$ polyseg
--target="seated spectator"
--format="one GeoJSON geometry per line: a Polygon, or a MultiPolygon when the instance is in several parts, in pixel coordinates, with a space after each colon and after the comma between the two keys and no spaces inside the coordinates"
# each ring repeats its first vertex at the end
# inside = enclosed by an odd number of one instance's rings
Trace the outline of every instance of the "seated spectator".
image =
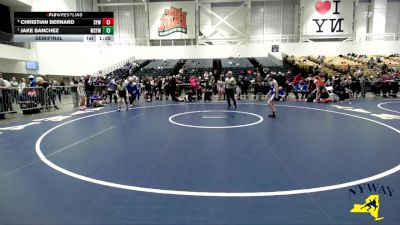
{"type": "Polygon", "coordinates": [[[302,78],[301,74],[299,74],[295,76],[293,82],[294,85],[296,85],[302,80],[304,79],[302,78]]]}
{"type": "Polygon", "coordinates": [[[92,107],[103,107],[105,106],[107,101],[100,96],[97,92],[93,92],[92,97],[91,95],[90,99],[92,103],[92,107]]]}
{"type": "Polygon", "coordinates": [[[174,97],[175,101],[178,102],[183,102],[186,100],[184,98],[180,96],[178,91],[176,91],[174,97]]]}
{"type": "Polygon", "coordinates": [[[332,102],[332,99],[331,99],[329,94],[325,88],[321,89],[321,90],[319,102],[326,103],[328,103],[332,102]]]}
{"type": "Polygon", "coordinates": [[[294,92],[293,92],[296,98],[297,101],[299,99],[298,94],[301,93],[301,98],[302,100],[307,96],[308,92],[308,87],[306,83],[305,84],[304,80],[300,80],[298,84],[294,86],[294,92]]]}
{"type": "Polygon", "coordinates": [[[196,100],[194,91],[191,89],[187,89],[186,92],[184,99],[185,101],[190,102],[194,102],[196,100]]]}
{"type": "Polygon", "coordinates": [[[281,85],[280,87],[279,85],[278,90],[278,97],[279,101],[285,101],[286,99],[286,92],[281,85]]]}

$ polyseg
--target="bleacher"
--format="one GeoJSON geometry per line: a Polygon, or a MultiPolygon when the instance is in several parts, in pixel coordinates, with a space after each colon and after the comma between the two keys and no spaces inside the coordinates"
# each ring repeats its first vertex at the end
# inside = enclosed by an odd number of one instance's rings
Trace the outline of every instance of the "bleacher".
{"type": "Polygon", "coordinates": [[[248,70],[254,71],[255,68],[247,58],[224,58],[226,59],[221,59],[221,61],[222,69],[225,71],[229,71],[229,70],[233,72],[234,77],[238,77],[240,75],[246,75],[248,70]]]}
{"type": "Polygon", "coordinates": [[[261,65],[263,69],[267,69],[270,71],[285,73],[288,71],[289,67],[289,65],[285,63],[283,63],[283,66],[278,65],[266,57],[258,57],[254,59],[261,65]]]}
{"type": "Polygon", "coordinates": [[[270,60],[266,57],[256,57],[258,58],[254,58],[264,67],[269,67],[271,68],[278,67],[280,66],[276,64],[270,60]]]}
{"type": "MultiPolygon", "coordinates": [[[[116,79],[125,79],[129,74],[129,64],[127,64],[121,68],[119,68],[108,74],[107,73],[107,77],[112,77],[116,79]]],[[[132,64],[132,72],[134,73],[139,70],[148,63],[148,60],[135,60],[132,64]]]]}
{"type": "Polygon", "coordinates": [[[157,60],[153,60],[148,64],[140,70],[135,73],[134,74],[139,77],[152,76],[160,76],[164,77],[170,75],[179,61],[178,59],[171,59],[165,60],[155,59],[157,60]]]}
{"type": "Polygon", "coordinates": [[[184,76],[194,76],[198,77],[199,76],[203,76],[203,75],[205,71],[212,72],[213,68],[213,60],[211,59],[187,59],[183,67],[184,71],[184,76]]]}

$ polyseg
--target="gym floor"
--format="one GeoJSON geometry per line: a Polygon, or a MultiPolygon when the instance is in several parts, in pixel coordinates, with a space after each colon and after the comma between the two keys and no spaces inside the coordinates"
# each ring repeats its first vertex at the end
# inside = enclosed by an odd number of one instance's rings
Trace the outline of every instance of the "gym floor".
{"type": "Polygon", "coordinates": [[[24,120],[0,125],[0,224],[230,224],[373,224],[377,223],[369,213],[351,213],[354,204],[364,204],[369,195],[379,195],[379,217],[384,217],[379,224],[400,224],[400,188],[400,100],[359,100],[353,102],[325,104],[297,102],[277,103],[278,118],[269,118],[270,110],[264,102],[240,102],[237,109],[227,109],[225,102],[172,104],[165,102],[141,103],[134,109],[116,112],[113,105],[84,112],[65,112],[55,116],[32,120],[24,120]]]}

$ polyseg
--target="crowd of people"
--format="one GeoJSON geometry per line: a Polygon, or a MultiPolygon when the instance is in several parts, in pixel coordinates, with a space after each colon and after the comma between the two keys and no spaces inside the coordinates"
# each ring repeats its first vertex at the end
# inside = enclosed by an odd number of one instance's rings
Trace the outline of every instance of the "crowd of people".
{"type": "Polygon", "coordinates": [[[57,103],[62,101],[62,94],[71,95],[73,106],[84,110],[88,107],[101,107],[111,103],[116,104],[119,111],[124,105],[126,109],[131,108],[142,98],[146,102],[161,100],[170,100],[179,102],[212,101],[215,97],[217,101],[227,100],[228,106],[232,104],[237,107],[236,100],[249,99],[252,92],[254,100],[269,100],[271,89],[271,77],[276,81],[277,87],[274,91],[274,101],[285,101],[291,99],[296,101],[319,102],[345,101],[351,98],[365,97],[367,92],[371,92],[377,97],[396,97],[399,90],[400,71],[383,63],[383,58],[373,58],[367,59],[363,56],[348,54],[347,58],[366,61],[366,67],[351,67],[344,73],[339,70],[325,70],[323,66],[326,61],[325,56],[320,56],[315,59],[321,64],[311,70],[299,70],[299,65],[293,64],[293,68],[286,73],[269,71],[257,72],[250,74],[238,76],[230,71],[225,71],[219,74],[206,71],[203,75],[198,77],[185,75],[181,70],[178,74],[164,77],[137,77],[131,73],[123,77],[110,74],[106,76],[94,76],[86,75],[66,83],[62,81],[58,82],[43,76],[36,76],[31,75],[26,79],[22,77],[19,81],[13,76],[9,82],[0,75],[0,114],[4,116],[1,112],[13,112],[13,102],[29,100],[35,104],[58,109],[57,103]],[[371,71],[375,72],[375,76],[370,76],[371,71]],[[45,95],[42,90],[46,91],[45,95]]]}
{"type": "Polygon", "coordinates": [[[35,78],[33,75],[30,75],[27,80],[25,78],[21,78],[19,81],[13,76],[10,81],[3,78],[3,75],[0,71],[0,118],[4,118],[4,113],[7,112],[12,113],[16,113],[13,103],[18,103],[21,109],[41,108],[45,107],[50,108],[59,109],[56,103],[56,99],[58,96],[58,101],[61,101],[61,94],[62,94],[60,89],[51,89],[50,86],[59,87],[60,84],[55,80],[48,80],[46,76],[40,76],[35,78]]]}

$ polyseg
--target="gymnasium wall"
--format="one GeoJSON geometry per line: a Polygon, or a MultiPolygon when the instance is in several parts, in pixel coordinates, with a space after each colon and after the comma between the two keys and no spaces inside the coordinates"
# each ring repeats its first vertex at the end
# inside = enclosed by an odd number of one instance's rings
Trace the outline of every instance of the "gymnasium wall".
{"type": "Polygon", "coordinates": [[[27,74],[31,73],[34,74],[37,72],[33,71],[30,71],[26,70],[26,63],[25,61],[21,61],[6,59],[0,59],[0,71],[4,73],[16,73],[27,74]]]}
{"type": "MultiPolygon", "coordinates": [[[[193,58],[216,58],[239,57],[258,57],[267,56],[271,49],[271,45],[235,45],[231,46],[225,45],[203,46],[156,46],[150,47],[140,46],[116,45],[101,45],[82,43],[66,43],[62,44],[52,43],[47,43],[37,46],[40,69],[39,73],[43,73],[57,75],[75,75],[90,74],[113,65],[133,56],[137,59],[170,59],[193,58]]],[[[387,42],[359,42],[351,43],[335,42],[301,43],[280,44],[280,51],[290,55],[334,55],[345,54],[352,52],[359,54],[385,54],[400,53],[400,46],[399,42],[387,42]]]]}
{"type": "MultiPolygon", "coordinates": [[[[39,61],[40,70],[36,72],[42,74],[65,75],[76,75],[91,74],[97,71],[111,66],[133,56],[139,59],[155,59],[206,58],[249,57],[258,57],[267,56],[271,49],[271,44],[261,45],[234,45],[184,46],[131,46],[123,44],[101,45],[93,43],[32,43],[32,49],[24,49],[0,44],[0,70],[5,72],[26,73],[25,64],[22,60],[30,60],[39,61]]],[[[400,53],[400,42],[356,42],[352,43],[334,42],[296,43],[280,44],[280,51],[290,55],[335,55],[353,52],[361,54],[385,54],[400,53]]],[[[267,33],[277,33],[276,25],[286,21],[278,21],[275,25],[265,20],[265,12],[269,15],[273,13],[265,9],[274,9],[270,2],[253,2],[251,10],[253,15],[252,22],[258,25],[251,28],[251,34],[255,35],[267,33]]],[[[32,3],[32,11],[76,11],[76,0],[17,0],[32,3]]],[[[367,17],[365,13],[369,10],[366,4],[360,3],[358,8],[357,19],[357,33],[367,33],[367,17]]],[[[200,18],[210,18],[207,20],[200,20],[200,29],[214,25],[213,16],[200,9],[200,18]]],[[[225,9],[230,7],[226,5],[214,4],[214,9],[225,15],[225,9]]],[[[393,8],[390,15],[394,15],[399,6],[395,3],[388,1],[388,5],[393,8]]],[[[240,18],[236,15],[245,15],[247,12],[240,9],[235,16],[228,19],[234,20],[240,18]]],[[[385,19],[390,22],[399,24],[397,18],[385,19]]],[[[290,13],[292,9],[289,4],[284,6],[290,13]]],[[[226,31],[225,27],[221,25],[219,32],[226,31]]],[[[242,26],[240,32],[247,32],[242,26]]],[[[127,11],[121,11],[122,15],[126,15],[127,11]]],[[[291,29],[288,33],[294,32],[291,29]]],[[[135,26],[135,30],[140,27],[135,26]]]]}
{"type": "Polygon", "coordinates": [[[7,73],[27,73],[25,66],[25,61],[37,61],[36,52],[36,50],[17,47],[12,46],[8,45],[0,44],[0,71],[7,73]]]}

